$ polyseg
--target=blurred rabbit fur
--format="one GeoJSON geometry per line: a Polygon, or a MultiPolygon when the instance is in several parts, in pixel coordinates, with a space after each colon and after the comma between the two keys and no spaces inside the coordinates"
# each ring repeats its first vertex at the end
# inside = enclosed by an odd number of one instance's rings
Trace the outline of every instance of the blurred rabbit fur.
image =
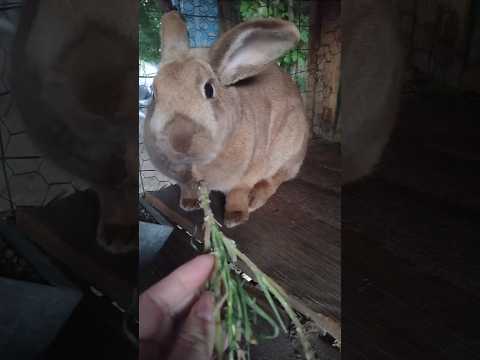
{"type": "Polygon", "coordinates": [[[138,158],[137,71],[137,21],[134,15],[138,4],[128,0],[110,0],[98,1],[30,0],[25,2],[17,33],[14,51],[13,86],[15,100],[32,140],[63,169],[85,180],[99,194],[100,212],[97,239],[101,245],[111,252],[125,252],[137,247],[138,158]]]}
{"type": "Polygon", "coordinates": [[[250,213],[264,205],[282,183],[296,176],[304,159],[310,132],[310,125],[306,118],[301,96],[295,82],[274,61],[287,51],[294,47],[299,39],[298,29],[292,23],[281,20],[258,20],[239,24],[224,34],[212,47],[204,52],[189,49],[186,26],[179,13],[172,11],[162,16],[162,57],[158,73],[154,81],[154,99],[145,123],[145,144],[153,163],[161,172],[179,183],[181,190],[181,207],[187,211],[198,207],[197,182],[204,181],[209,189],[221,191],[226,195],[225,226],[232,227],[247,221],[250,213]]]}
{"type": "Polygon", "coordinates": [[[381,158],[396,122],[404,70],[404,47],[402,43],[399,22],[399,15],[395,0],[357,0],[342,3],[342,45],[341,84],[339,118],[342,128],[342,140],[343,184],[356,181],[371,173],[381,158]]]}

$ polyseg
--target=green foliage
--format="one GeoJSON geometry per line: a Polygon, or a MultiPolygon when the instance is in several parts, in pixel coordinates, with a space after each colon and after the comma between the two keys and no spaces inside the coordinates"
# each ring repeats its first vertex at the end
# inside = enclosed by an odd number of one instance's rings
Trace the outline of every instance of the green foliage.
{"type": "Polygon", "coordinates": [[[302,92],[306,90],[306,81],[307,59],[308,51],[307,51],[309,39],[309,16],[299,10],[297,6],[290,8],[288,2],[284,0],[275,1],[257,0],[241,0],[240,5],[240,13],[242,21],[250,20],[260,18],[274,17],[292,21],[296,24],[300,31],[300,40],[296,47],[279,59],[279,65],[292,75],[302,92]],[[289,19],[292,15],[294,19],[289,19]]]}
{"type": "Polygon", "coordinates": [[[139,56],[141,61],[156,63],[159,61],[160,52],[160,19],[162,14],[157,0],[139,0],[139,56]]]}

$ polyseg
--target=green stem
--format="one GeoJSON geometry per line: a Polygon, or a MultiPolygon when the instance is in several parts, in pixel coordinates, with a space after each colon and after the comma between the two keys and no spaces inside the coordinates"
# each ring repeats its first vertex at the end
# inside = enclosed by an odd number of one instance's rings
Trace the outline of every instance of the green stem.
{"type": "Polygon", "coordinates": [[[314,356],[301,324],[292,308],[288,303],[288,296],[280,286],[263,272],[244,254],[238,250],[235,242],[224,235],[220,229],[220,225],[216,221],[210,206],[209,192],[205,185],[200,184],[200,203],[205,215],[204,224],[204,250],[216,255],[216,267],[209,286],[214,293],[217,302],[215,310],[216,332],[215,346],[218,359],[222,359],[224,350],[224,331],[228,340],[228,359],[237,360],[249,358],[249,345],[256,343],[249,317],[258,315],[272,326],[273,334],[268,339],[278,336],[280,326],[285,333],[287,329],[278,310],[274,300],[280,304],[295,326],[307,360],[312,360],[314,356]],[[252,272],[275,316],[276,321],[271,318],[255,301],[245,290],[243,280],[233,274],[228,264],[236,263],[240,259],[252,272]]]}

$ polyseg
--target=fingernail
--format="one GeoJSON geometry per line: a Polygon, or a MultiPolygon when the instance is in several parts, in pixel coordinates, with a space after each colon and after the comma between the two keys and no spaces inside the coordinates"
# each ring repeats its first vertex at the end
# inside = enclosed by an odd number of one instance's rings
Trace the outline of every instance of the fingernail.
{"type": "Polygon", "coordinates": [[[207,292],[208,293],[204,293],[198,301],[196,305],[196,315],[201,319],[209,322],[213,320],[213,316],[214,300],[212,294],[207,292]]]}

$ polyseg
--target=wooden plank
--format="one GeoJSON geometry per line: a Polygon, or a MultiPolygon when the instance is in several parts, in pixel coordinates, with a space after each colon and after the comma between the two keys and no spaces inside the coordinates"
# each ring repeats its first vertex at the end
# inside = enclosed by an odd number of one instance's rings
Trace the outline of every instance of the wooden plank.
{"type": "Polygon", "coordinates": [[[474,324],[467,326],[469,317],[480,304],[478,299],[473,298],[463,290],[448,283],[427,272],[419,271],[417,264],[409,263],[383,248],[380,244],[364,234],[343,228],[343,237],[346,244],[343,249],[344,297],[356,301],[346,301],[342,309],[344,326],[343,331],[343,345],[347,352],[351,343],[361,352],[368,354],[369,358],[376,358],[375,354],[383,354],[384,358],[399,359],[432,358],[440,359],[463,358],[474,358],[480,349],[478,344],[474,340],[474,324]]]}
{"type": "Polygon", "coordinates": [[[478,216],[476,212],[447,206],[440,201],[436,201],[429,197],[398,186],[385,183],[380,180],[371,179],[351,187],[344,187],[342,194],[342,215],[344,223],[354,227],[381,242],[398,256],[416,262],[420,268],[433,272],[442,278],[463,288],[480,294],[480,273],[474,256],[478,242],[478,216]]]}
{"type": "Polygon", "coordinates": [[[355,184],[342,187],[342,281],[344,286],[342,314],[343,354],[346,358],[385,359],[427,359],[477,358],[480,351],[476,327],[478,320],[474,315],[480,305],[480,269],[478,265],[478,210],[480,174],[477,165],[479,158],[478,100],[449,95],[417,95],[416,99],[409,99],[403,103],[400,120],[380,164],[373,175],[355,184]]]}
{"type": "MultiPolygon", "coordinates": [[[[180,266],[198,254],[190,244],[191,239],[184,230],[176,229],[172,234],[164,247],[161,251],[157,259],[156,278],[160,279],[166,276],[180,266]]],[[[270,359],[277,358],[287,360],[293,360],[298,357],[295,353],[292,343],[287,334],[280,334],[279,338],[272,340],[263,342],[251,348],[251,353],[252,359],[270,359]],[[277,356],[280,352],[286,356],[281,357],[277,356]]],[[[325,359],[336,360],[340,358],[340,351],[321,339],[318,334],[311,334],[311,344],[321,359],[325,359]]],[[[248,285],[246,289],[253,296],[257,299],[257,303],[267,310],[269,307],[259,290],[254,287],[248,285]]],[[[255,325],[255,332],[261,334],[270,332],[270,328],[266,328],[265,325],[260,322],[255,325]]],[[[306,313],[302,307],[303,305],[293,300],[295,308],[302,313],[306,313]]],[[[286,314],[279,308],[280,313],[286,318],[286,314]]]]}
{"type": "Polygon", "coordinates": [[[150,193],[145,193],[145,201],[152,206],[166,217],[173,223],[177,226],[179,226],[192,234],[196,234],[198,227],[199,219],[192,220],[187,217],[185,213],[184,214],[180,214],[169,206],[166,204],[171,204],[178,203],[179,199],[179,194],[178,190],[173,192],[173,187],[169,187],[169,191],[162,191],[162,200],[154,196],[150,193]]]}
{"type": "Polygon", "coordinates": [[[341,145],[338,143],[333,143],[327,142],[319,138],[312,138],[310,141],[309,147],[306,158],[306,163],[310,158],[312,161],[312,165],[316,168],[321,167],[326,168],[340,172],[342,171],[341,152],[341,145]]]}
{"type": "Polygon", "coordinates": [[[133,291],[137,284],[138,252],[133,252],[126,255],[113,255],[105,252],[96,242],[97,208],[97,201],[95,195],[88,191],[76,193],[64,199],[56,201],[43,208],[18,207],[16,213],[17,226],[48,254],[64,265],[80,279],[97,288],[125,308],[130,305],[133,291]]]}
{"type": "Polygon", "coordinates": [[[307,116],[313,120],[313,130],[316,135],[321,135],[326,138],[339,140],[339,133],[337,127],[337,104],[340,79],[341,46],[340,35],[340,1],[336,0],[325,0],[323,1],[314,1],[310,2],[310,32],[309,43],[308,90],[306,102],[306,106],[307,116]]]}
{"type": "MultiPolygon", "coordinates": [[[[428,358],[442,359],[461,358],[475,358],[480,350],[476,328],[476,321],[472,316],[480,305],[480,272],[478,266],[478,217],[475,211],[463,208],[408,186],[399,178],[395,183],[372,177],[356,184],[342,187],[342,242],[344,300],[342,309],[344,349],[354,348],[367,358],[405,359],[428,358]]],[[[411,171],[418,157],[414,157],[404,170],[407,177],[411,171]]],[[[435,180],[441,184],[446,178],[440,177],[435,180]]],[[[458,183],[464,185],[462,176],[457,178],[458,183]]]]}
{"type": "MultiPolygon", "coordinates": [[[[339,336],[340,304],[340,230],[324,222],[316,216],[312,208],[304,205],[301,201],[308,201],[303,197],[299,197],[299,203],[294,200],[297,193],[289,190],[298,186],[295,182],[281,190],[262,208],[257,211],[247,223],[232,229],[226,230],[226,234],[237,241],[238,248],[249,256],[259,267],[277,281],[290,293],[314,312],[323,315],[332,320],[333,325],[329,328],[333,335],[339,336]]],[[[312,190],[308,205],[319,203],[312,190]]]]}
{"type": "MultiPolygon", "coordinates": [[[[340,146],[312,139],[306,160],[297,178],[281,185],[276,194],[261,208],[252,214],[248,222],[233,229],[225,229],[226,234],[236,240],[239,248],[263,270],[277,281],[291,294],[296,307],[319,323],[321,327],[337,338],[341,339],[340,320],[341,316],[340,303],[340,231],[341,227],[340,190],[340,146]]],[[[192,234],[199,233],[203,220],[203,211],[186,212],[179,208],[179,188],[175,186],[164,189],[158,192],[146,194],[145,200],[157,208],[173,223],[179,225],[192,234]]],[[[212,207],[218,221],[223,222],[224,195],[218,193],[211,193],[212,207]]],[[[177,256],[173,250],[170,257],[181,256],[183,261],[191,249],[177,248],[177,256]]],[[[168,246],[173,246],[171,239],[168,246]]]]}
{"type": "MultiPolygon", "coordinates": [[[[293,183],[281,191],[253,216],[249,222],[234,229],[225,230],[227,235],[236,240],[239,247],[248,256],[262,269],[280,283],[292,297],[298,308],[318,322],[326,330],[338,339],[341,337],[340,332],[340,230],[315,216],[315,208],[312,204],[318,203],[312,190],[309,200],[310,206],[292,203],[291,198],[306,202],[306,196],[289,197],[290,186],[295,187],[293,183]]],[[[185,213],[178,209],[178,188],[172,187],[156,193],[157,201],[175,201],[159,206],[163,208],[167,205],[171,210],[164,214],[171,221],[168,215],[174,212],[180,213],[199,225],[203,219],[200,212],[185,213]]],[[[304,187],[303,195],[313,188],[300,180],[298,187],[304,187]]]]}
{"type": "Polygon", "coordinates": [[[319,139],[313,138],[310,143],[308,153],[297,178],[316,185],[324,190],[330,191],[336,194],[340,194],[341,190],[341,165],[340,144],[335,144],[327,143],[319,139]]]}
{"type": "MultiPolygon", "coordinates": [[[[265,206],[252,214],[252,218],[265,215],[264,219],[273,214],[278,214],[285,209],[286,210],[284,215],[288,218],[294,218],[302,216],[307,220],[319,220],[331,226],[336,229],[340,229],[341,225],[341,207],[339,195],[328,192],[311,183],[296,178],[295,180],[282,184],[275,195],[269,201],[265,206]]],[[[280,218],[276,217],[270,221],[277,222],[280,218]]]]}

